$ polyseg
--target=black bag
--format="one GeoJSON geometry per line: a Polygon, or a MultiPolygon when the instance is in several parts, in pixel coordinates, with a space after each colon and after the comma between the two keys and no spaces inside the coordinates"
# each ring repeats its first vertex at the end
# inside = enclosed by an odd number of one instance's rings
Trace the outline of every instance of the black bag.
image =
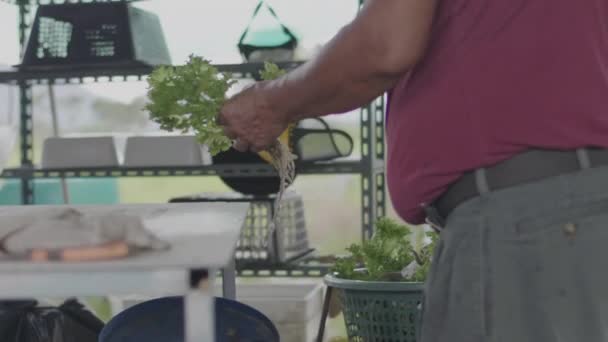
{"type": "Polygon", "coordinates": [[[97,342],[98,337],[105,324],[75,300],[69,300],[58,307],[40,307],[36,301],[17,301],[0,303],[0,341],[5,342],[97,342]]]}

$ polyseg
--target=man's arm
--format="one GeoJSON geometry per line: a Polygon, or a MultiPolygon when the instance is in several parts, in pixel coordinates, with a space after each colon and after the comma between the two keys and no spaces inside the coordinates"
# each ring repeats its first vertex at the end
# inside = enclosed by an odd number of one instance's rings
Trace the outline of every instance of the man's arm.
{"type": "Polygon", "coordinates": [[[424,55],[431,31],[437,0],[367,0],[366,4],[356,19],[344,28],[325,46],[317,57],[280,79],[260,85],[267,91],[271,103],[279,110],[287,114],[290,121],[295,121],[299,119],[349,111],[366,104],[393,87],[402,76],[414,67],[424,55]]]}
{"type": "Polygon", "coordinates": [[[356,19],[344,28],[322,49],[321,53],[312,60],[283,77],[273,81],[258,82],[228,100],[221,110],[218,120],[227,136],[235,140],[235,149],[242,151],[259,151],[268,148],[285,129],[289,123],[305,118],[345,112],[366,104],[393,87],[401,77],[414,67],[424,55],[432,27],[437,0],[367,0],[366,5],[356,19]]]}

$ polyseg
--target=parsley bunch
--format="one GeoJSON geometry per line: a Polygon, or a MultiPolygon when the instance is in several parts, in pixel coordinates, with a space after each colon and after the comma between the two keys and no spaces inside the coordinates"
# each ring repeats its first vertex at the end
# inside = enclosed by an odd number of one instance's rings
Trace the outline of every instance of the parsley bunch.
{"type": "Polygon", "coordinates": [[[260,76],[261,76],[263,80],[273,80],[278,78],[286,74],[286,71],[279,68],[276,64],[269,62],[265,62],[265,69],[260,72],[260,76]]]}
{"type": "Polygon", "coordinates": [[[339,278],[356,280],[373,281],[395,280],[395,274],[400,274],[403,269],[414,261],[420,265],[412,279],[400,279],[398,280],[423,281],[430,265],[430,256],[434,247],[434,243],[422,249],[419,255],[415,252],[410,240],[411,232],[407,226],[401,225],[387,218],[380,218],[376,224],[376,230],[372,238],[360,244],[354,244],[347,248],[349,256],[340,258],[336,261],[333,270],[339,278]],[[357,271],[361,267],[365,267],[365,272],[357,271]]]}
{"type": "MultiPolygon", "coordinates": [[[[197,56],[191,55],[187,63],[181,66],[162,66],[155,68],[148,79],[148,97],[150,101],[146,106],[152,120],[161,125],[161,129],[169,131],[179,130],[185,133],[191,130],[195,132],[199,142],[208,146],[210,154],[214,155],[227,150],[232,146],[232,142],[224,133],[222,128],[217,121],[219,113],[226,100],[226,93],[235,82],[230,75],[221,73],[207,60],[197,56]]],[[[268,236],[264,237],[263,246],[269,242],[275,229],[282,196],[286,188],[292,183],[295,176],[295,157],[286,144],[277,139],[266,151],[270,157],[270,161],[277,171],[280,178],[280,189],[275,200],[275,211],[268,230],[268,236]]],[[[275,79],[285,74],[278,66],[266,61],[264,70],[259,73],[264,80],[270,80],[275,79]]]]}
{"type": "MultiPolygon", "coordinates": [[[[191,55],[186,65],[174,66],[160,66],[154,69],[148,79],[148,97],[150,101],[146,106],[152,120],[160,125],[162,130],[173,131],[177,130],[185,133],[193,129],[199,142],[208,146],[210,154],[214,155],[227,150],[232,146],[232,141],[224,135],[222,128],[217,124],[217,117],[226,99],[226,94],[230,87],[237,82],[229,74],[221,73],[207,60],[197,56],[191,55]]],[[[261,75],[266,80],[274,79],[285,73],[272,63],[266,63],[261,75]]]]}

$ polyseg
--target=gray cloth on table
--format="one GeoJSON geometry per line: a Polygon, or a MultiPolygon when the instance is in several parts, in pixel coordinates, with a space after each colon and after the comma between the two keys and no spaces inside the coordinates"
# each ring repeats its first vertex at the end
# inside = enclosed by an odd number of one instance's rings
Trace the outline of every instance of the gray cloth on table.
{"type": "Polygon", "coordinates": [[[146,230],[140,217],[119,212],[105,213],[85,214],[75,209],[69,208],[42,210],[30,215],[3,215],[0,230],[0,238],[5,238],[4,247],[9,254],[22,254],[33,249],[58,249],[74,247],[95,246],[118,241],[123,241],[138,249],[164,249],[169,246],[146,230]]]}
{"type": "Polygon", "coordinates": [[[606,267],[608,259],[608,168],[598,168],[492,193],[471,200],[458,207],[448,219],[435,253],[434,261],[427,281],[420,342],[608,342],[608,273],[606,267]]]}

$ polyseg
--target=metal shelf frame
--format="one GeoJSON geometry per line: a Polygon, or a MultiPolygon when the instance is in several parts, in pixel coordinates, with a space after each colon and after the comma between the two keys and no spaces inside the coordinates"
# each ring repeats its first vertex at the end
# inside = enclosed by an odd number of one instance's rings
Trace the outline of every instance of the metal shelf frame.
{"type": "MultiPolygon", "coordinates": [[[[20,142],[21,168],[33,168],[33,121],[32,86],[22,81],[18,81],[20,101],[20,142]]],[[[29,29],[31,25],[30,4],[23,0],[19,0],[19,30],[20,58],[23,58],[29,29]]],[[[33,179],[30,175],[21,174],[21,187],[23,204],[30,204],[34,203],[34,188],[33,179]]]]}
{"type": "Polygon", "coordinates": [[[332,265],[314,264],[304,263],[302,264],[298,264],[291,266],[286,265],[284,266],[262,267],[259,268],[237,269],[237,276],[245,278],[270,277],[308,278],[317,278],[322,277],[329,273],[332,265]]]}
{"type": "MultiPolygon", "coordinates": [[[[104,167],[69,169],[43,169],[30,167],[12,168],[5,169],[2,174],[2,178],[21,178],[25,177],[42,178],[86,178],[109,177],[156,177],[187,176],[214,176],[244,178],[277,176],[275,169],[268,164],[224,164],[220,165],[157,167],[104,167]]],[[[298,175],[337,174],[361,174],[361,163],[357,161],[346,161],[344,162],[299,164],[298,175]]]]}
{"type": "Polygon", "coordinates": [[[130,2],[143,1],[141,0],[0,0],[2,2],[14,4],[19,4],[23,3],[31,5],[51,5],[55,4],[57,5],[61,4],[90,3],[113,2],[130,2]]]}
{"type": "MultiPolygon", "coordinates": [[[[117,67],[108,66],[84,68],[35,70],[15,69],[0,71],[0,83],[13,84],[19,88],[20,108],[20,168],[3,170],[1,177],[21,179],[23,204],[29,205],[34,203],[33,180],[37,178],[86,177],[141,177],[196,176],[255,177],[274,175],[274,170],[268,165],[233,165],[190,167],[111,168],[46,170],[36,168],[33,162],[33,125],[32,86],[46,84],[65,85],[95,82],[142,81],[153,69],[147,66],[117,67]]],[[[384,136],[384,124],[385,98],[381,97],[361,109],[360,116],[361,150],[361,159],[357,161],[343,161],[327,163],[316,163],[300,164],[299,174],[361,174],[361,201],[362,239],[369,239],[373,233],[374,222],[377,218],[386,215],[386,200],[384,166],[385,153],[384,136]]],[[[128,2],[140,0],[0,0],[19,6],[19,39],[22,57],[30,28],[31,12],[33,6],[45,4],[111,2],[128,2]]],[[[330,267],[326,265],[305,262],[292,266],[277,265],[268,269],[239,270],[239,276],[322,276],[330,267]]],[[[264,67],[261,63],[215,65],[220,71],[230,73],[235,77],[250,78],[264,67]]],[[[280,67],[288,69],[298,66],[299,62],[279,63],[280,67]]]]}
{"type": "MultiPolygon", "coordinates": [[[[43,69],[19,69],[15,68],[8,70],[0,71],[0,83],[17,84],[24,83],[28,85],[34,85],[38,84],[42,85],[51,84],[61,85],[66,84],[79,84],[97,82],[134,81],[142,81],[152,72],[153,68],[149,66],[141,65],[134,65],[132,66],[108,66],[86,67],[63,68],[43,69]]],[[[221,64],[213,65],[221,72],[229,73],[235,78],[251,78],[264,68],[263,63],[246,63],[244,64],[221,64]]],[[[292,69],[302,64],[304,62],[285,62],[276,64],[280,67],[287,70],[292,69]]]]}
{"type": "Polygon", "coordinates": [[[375,220],[386,215],[386,195],[384,158],[385,154],[385,132],[384,128],[385,118],[384,114],[385,108],[385,97],[380,97],[361,110],[361,147],[362,161],[361,186],[362,196],[361,200],[362,214],[362,240],[372,238],[375,220]]]}

